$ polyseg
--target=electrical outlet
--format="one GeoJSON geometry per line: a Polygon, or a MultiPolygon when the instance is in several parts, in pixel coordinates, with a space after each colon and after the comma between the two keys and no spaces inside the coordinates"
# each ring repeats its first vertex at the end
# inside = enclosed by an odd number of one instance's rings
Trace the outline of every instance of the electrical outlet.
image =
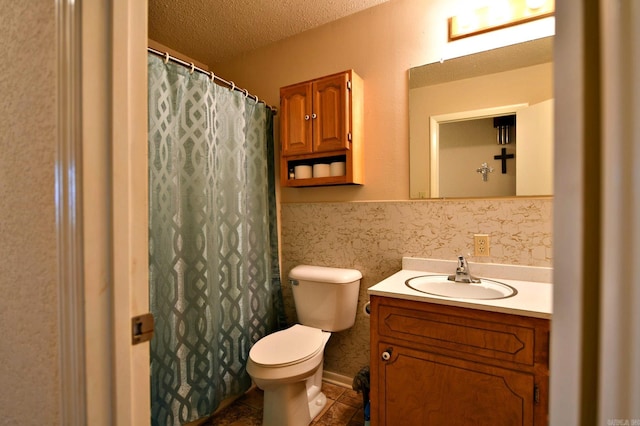
{"type": "Polygon", "coordinates": [[[474,256],[489,256],[489,252],[490,248],[489,243],[489,234],[474,234],[474,256]]]}

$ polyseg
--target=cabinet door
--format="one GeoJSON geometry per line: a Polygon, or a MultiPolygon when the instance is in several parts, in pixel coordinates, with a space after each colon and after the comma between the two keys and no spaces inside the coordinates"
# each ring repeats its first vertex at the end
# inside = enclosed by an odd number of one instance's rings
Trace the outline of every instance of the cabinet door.
{"type": "Polygon", "coordinates": [[[378,359],[377,368],[379,380],[378,395],[372,395],[372,409],[378,414],[378,426],[411,425],[446,425],[450,426],[487,425],[534,425],[534,375],[426,352],[418,351],[396,345],[380,342],[378,346],[378,356],[387,351],[392,356],[387,360],[378,359]]]}
{"type": "Polygon", "coordinates": [[[316,80],[313,84],[313,118],[314,152],[342,150],[349,148],[349,134],[350,130],[349,109],[350,92],[348,87],[349,79],[348,72],[316,80]]]}
{"type": "Polygon", "coordinates": [[[280,135],[282,147],[282,155],[287,156],[310,153],[313,151],[312,134],[312,87],[311,83],[303,83],[298,85],[285,87],[280,90],[281,104],[280,135]]]}

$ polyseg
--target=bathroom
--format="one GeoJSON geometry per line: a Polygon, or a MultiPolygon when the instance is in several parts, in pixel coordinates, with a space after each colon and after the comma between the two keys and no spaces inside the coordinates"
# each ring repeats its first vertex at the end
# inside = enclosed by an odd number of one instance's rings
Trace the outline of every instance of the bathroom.
{"type": "MultiPolygon", "coordinates": [[[[227,61],[209,65],[217,75],[225,76],[272,105],[279,105],[279,87],[349,69],[356,71],[364,80],[364,162],[365,183],[361,186],[338,186],[303,188],[280,188],[281,259],[283,275],[299,264],[306,264],[358,269],[363,275],[355,326],[343,332],[333,334],[325,351],[325,372],[346,385],[361,367],[369,364],[369,319],[361,309],[367,301],[367,288],[400,269],[402,256],[422,257],[452,260],[458,253],[473,253],[473,234],[490,234],[491,256],[472,261],[551,267],[552,263],[552,214],[553,200],[551,196],[517,198],[450,200],[409,200],[409,181],[408,70],[415,66],[502,46],[505,39],[522,42],[554,34],[554,19],[550,18],[447,44],[447,18],[457,10],[453,1],[393,0],[227,61]]],[[[177,36],[160,32],[168,29],[166,15],[157,18],[151,1],[149,38],[186,55],[190,54],[183,47],[169,44],[177,36]],[[162,25],[154,23],[154,18],[162,21],[162,25]]],[[[288,319],[295,319],[290,288],[284,276],[283,289],[288,319]]]]}
{"type": "MultiPolygon", "coordinates": [[[[458,2],[395,0],[297,37],[229,63],[211,65],[217,73],[230,77],[275,105],[279,86],[348,68],[356,69],[366,81],[366,181],[363,187],[284,189],[280,192],[283,272],[300,262],[353,267],[364,272],[363,289],[398,270],[402,255],[451,259],[460,250],[471,251],[472,233],[481,232],[491,235],[492,262],[545,266],[552,266],[552,235],[554,253],[562,253],[562,258],[553,258],[561,306],[566,310],[557,339],[562,343],[601,321],[597,315],[589,315],[594,301],[588,298],[578,308],[574,300],[602,287],[597,278],[576,280],[597,264],[578,256],[576,247],[598,247],[601,241],[588,234],[584,242],[575,224],[600,228],[598,215],[589,214],[590,191],[579,191],[584,187],[595,188],[594,177],[578,178],[583,153],[593,153],[581,143],[583,136],[575,127],[585,123],[582,116],[564,122],[561,127],[572,135],[560,149],[563,158],[579,158],[564,167],[555,202],[548,198],[533,199],[409,201],[407,82],[407,70],[411,67],[477,51],[469,42],[446,43],[446,20],[458,2]],[[311,232],[318,245],[303,244],[297,236],[311,232]],[[254,64],[260,67],[263,80],[252,81],[254,64]],[[347,27],[346,23],[366,25],[366,31],[357,25],[347,27]],[[377,31],[370,31],[370,25],[377,25],[377,31]]],[[[621,409],[615,404],[634,392],[616,391],[615,380],[604,384],[602,397],[595,391],[580,399],[581,380],[592,380],[594,375],[580,369],[579,359],[593,366],[597,360],[587,355],[598,341],[586,341],[585,345],[567,345],[567,352],[557,360],[564,383],[559,383],[557,419],[576,419],[597,401],[609,408],[607,418],[628,418],[633,411],[621,409]]],[[[39,330],[41,324],[50,324],[39,348],[46,358],[57,361],[56,349],[62,333],[53,304],[56,291],[50,289],[34,316],[23,321],[8,321],[2,331],[16,355],[7,358],[9,366],[22,365],[16,357],[33,360],[33,352],[16,335],[13,324],[28,324],[39,330]]],[[[356,326],[342,338],[334,338],[327,350],[327,370],[349,376],[366,361],[366,319],[359,309],[356,326]]],[[[18,394],[47,389],[43,413],[53,415],[61,411],[57,404],[69,394],[58,390],[58,381],[66,370],[53,364],[49,373],[21,368],[24,378],[8,381],[18,394]]],[[[87,355],[89,390],[87,399],[93,413],[108,412],[115,404],[105,392],[96,391],[95,383],[108,390],[112,371],[99,368],[97,352],[115,352],[110,343],[93,339],[87,355]]],[[[578,49],[583,36],[570,24],[560,38],[565,54],[561,58],[565,71],[561,87],[575,88],[584,72],[571,52],[578,49]]],[[[622,330],[616,348],[602,354],[602,365],[613,365],[625,342],[637,342],[637,334],[614,325],[613,330],[622,330]]],[[[531,38],[529,34],[520,38],[503,36],[511,31],[503,29],[494,40],[492,33],[480,37],[483,49],[497,46],[506,39],[513,43],[531,38]]],[[[617,254],[626,246],[624,233],[608,232],[616,228],[606,224],[601,227],[612,237],[601,242],[617,254]]],[[[50,265],[44,273],[55,276],[55,235],[43,232],[50,265]]],[[[574,24],[582,19],[566,10],[571,7],[580,8],[580,2],[569,1],[557,11],[564,23],[574,24]]],[[[43,297],[28,289],[13,299],[16,306],[28,306],[43,297]]],[[[102,286],[87,284],[86,300],[90,311],[103,293],[102,286]]],[[[121,416],[135,417],[130,391],[116,392],[127,408],[121,416]]],[[[43,195],[41,177],[23,182],[33,195],[43,195]]],[[[86,206],[86,230],[99,229],[92,206],[86,206]]],[[[84,182],[88,193],[108,192],[98,182],[105,176],[84,182]]],[[[18,418],[38,414],[21,402],[12,408],[18,418]]],[[[42,13],[48,25],[43,33],[54,39],[52,14],[42,13]]],[[[94,322],[102,315],[87,316],[87,328],[108,326],[108,322],[94,322]]],[[[41,57],[51,70],[55,68],[55,60],[41,47],[41,57]]],[[[87,164],[101,164],[94,159],[101,156],[87,149],[87,164]]],[[[123,308],[115,313],[127,325],[130,313],[123,308]]],[[[613,305],[629,312],[622,297],[613,305]]],[[[129,342],[127,332],[121,332],[117,341],[129,342]]],[[[41,276],[27,276],[26,281],[43,282],[41,276]]],[[[25,281],[23,273],[13,275],[16,281],[25,281]]],[[[22,25],[21,31],[27,35],[32,26],[22,25]]],[[[605,261],[606,273],[617,272],[605,261]]],[[[11,397],[3,400],[3,407],[10,407],[11,397]]],[[[14,253],[23,246],[7,245],[14,253]]],[[[87,247],[87,253],[95,255],[96,247],[87,247]]],[[[53,202],[43,207],[54,213],[53,202]]],[[[608,284],[603,293],[619,287],[608,284]]],[[[366,296],[363,290],[359,303],[364,304],[366,296]]],[[[55,117],[54,106],[46,111],[55,117]]],[[[129,424],[120,418],[112,423],[129,424]]],[[[617,220],[625,214],[613,213],[617,220]]],[[[118,298],[121,307],[127,299],[118,298]]],[[[637,293],[627,299],[638,300],[637,293]]],[[[575,424],[569,420],[557,424],[575,424]]],[[[603,256],[594,250],[592,256],[603,256]]]]}

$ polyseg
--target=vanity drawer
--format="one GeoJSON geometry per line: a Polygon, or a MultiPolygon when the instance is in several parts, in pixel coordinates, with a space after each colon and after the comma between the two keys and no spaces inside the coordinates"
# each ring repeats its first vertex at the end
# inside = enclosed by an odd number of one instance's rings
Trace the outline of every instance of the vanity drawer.
{"type": "Polygon", "coordinates": [[[418,345],[430,351],[463,358],[480,359],[485,361],[508,362],[533,367],[535,363],[546,362],[548,357],[548,332],[544,334],[544,325],[548,331],[548,321],[520,316],[426,303],[385,298],[383,303],[372,297],[373,312],[376,317],[378,336],[380,340],[406,341],[408,345],[418,345]],[[543,332],[538,329],[542,324],[543,332]]]}

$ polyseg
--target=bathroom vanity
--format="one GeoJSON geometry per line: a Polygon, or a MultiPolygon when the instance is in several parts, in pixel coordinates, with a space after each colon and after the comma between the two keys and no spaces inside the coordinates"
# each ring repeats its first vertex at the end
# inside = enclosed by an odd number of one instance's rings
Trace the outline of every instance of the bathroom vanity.
{"type": "Polygon", "coordinates": [[[517,294],[506,299],[480,300],[437,296],[422,293],[406,285],[406,281],[415,276],[443,274],[455,272],[455,262],[403,259],[403,270],[369,289],[371,305],[371,417],[372,425],[544,425],[548,424],[549,338],[551,311],[551,272],[549,268],[534,268],[499,265],[471,265],[474,275],[489,276],[516,288],[517,294]],[[547,281],[528,281],[501,278],[526,277],[547,281]],[[492,275],[484,274],[493,266],[492,275]],[[416,269],[406,269],[407,264],[416,269]]]}

